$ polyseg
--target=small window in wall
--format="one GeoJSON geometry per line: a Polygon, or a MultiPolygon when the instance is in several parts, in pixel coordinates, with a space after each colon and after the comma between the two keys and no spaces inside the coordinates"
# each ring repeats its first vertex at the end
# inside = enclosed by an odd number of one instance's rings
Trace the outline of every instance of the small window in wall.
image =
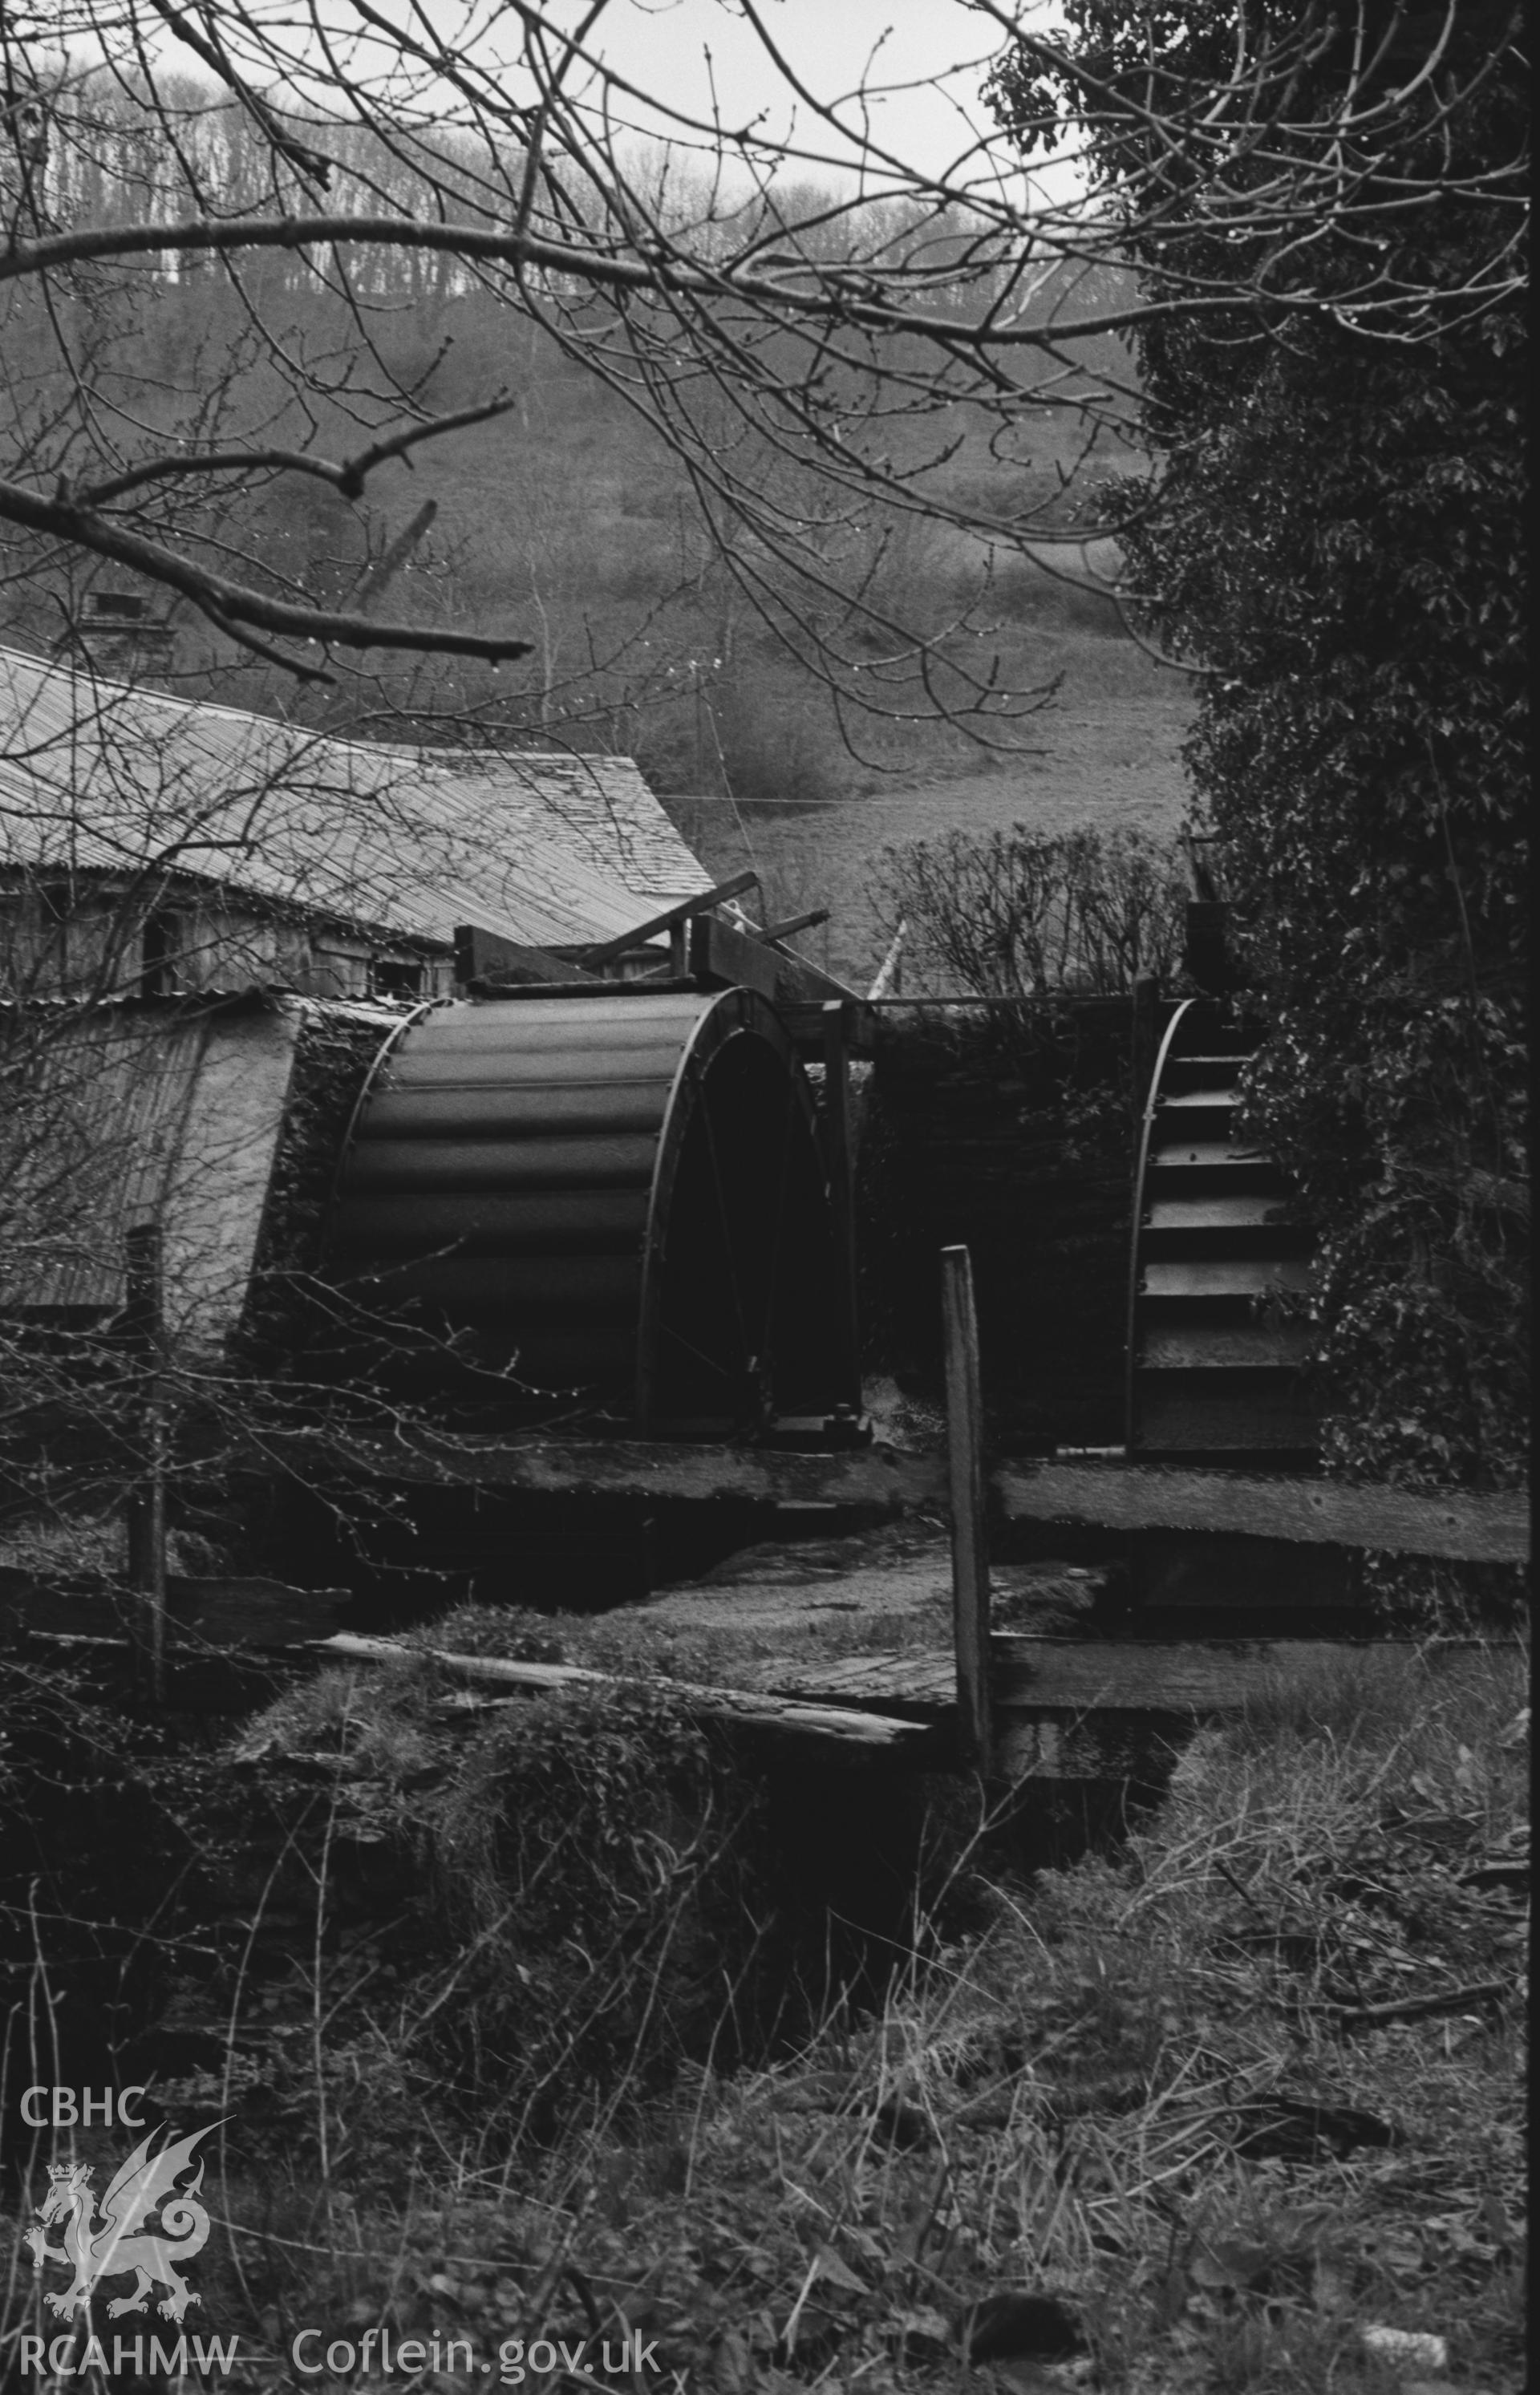
{"type": "Polygon", "coordinates": [[[146,598],[141,594],[98,588],[86,594],[87,615],[100,621],[139,621],[145,617],[147,611],[146,598]]]}
{"type": "Polygon", "coordinates": [[[420,962],[376,958],[371,964],[374,991],[380,996],[415,999],[422,996],[423,970],[420,962]]]}
{"type": "Polygon", "coordinates": [[[182,946],[182,920],[177,913],[157,909],[147,918],[142,932],[140,989],[145,996],[173,995],[178,986],[177,963],[182,946]]]}

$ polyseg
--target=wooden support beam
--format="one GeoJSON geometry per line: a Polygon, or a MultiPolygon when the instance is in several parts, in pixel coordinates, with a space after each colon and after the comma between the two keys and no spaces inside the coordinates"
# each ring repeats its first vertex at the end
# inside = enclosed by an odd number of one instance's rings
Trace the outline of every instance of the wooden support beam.
{"type": "Polygon", "coordinates": [[[710,917],[694,919],[688,927],[688,970],[706,987],[746,986],[774,1003],[787,962],[782,955],[738,927],[710,917]]]}
{"type": "Polygon", "coordinates": [[[596,988],[603,986],[598,976],[585,973],[580,967],[538,947],[521,946],[474,925],[460,925],[453,930],[456,979],[463,985],[486,978],[501,979],[514,985],[592,981],[596,988]]]}
{"type": "MultiPolygon", "coordinates": [[[[777,1014],[805,1061],[818,1062],[823,1056],[823,1007],[831,1001],[830,997],[810,1001],[790,998],[782,991],[776,999],[777,1014]]],[[[845,1047],[851,1058],[870,1058],[875,1050],[875,1023],[873,1011],[864,999],[846,998],[840,1001],[844,1007],[845,1047]]]]}
{"type": "Polygon", "coordinates": [[[709,986],[750,986],[777,1004],[855,999],[858,994],[809,961],[789,950],[766,945],[763,938],[712,916],[700,916],[690,926],[690,969],[709,986]]]}
{"type": "Polygon", "coordinates": [[[789,1505],[837,1504],[896,1514],[944,1505],[948,1485],[945,1457],[907,1455],[884,1446],[812,1452],[664,1441],[555,1441],[489,1436],[440,1436],[405,1429],[389,1437],[349,1434],[334,1427],[326,1433],[298,1433],[278,1442],[296,1468],[318,1473],[329,1469],[366,1477],[407,1483],[498,1487],[560,1495],[703,1501],[728,1499],[789,1505]]]}
{"type": "Polygon", "coordinates": [[[1414,1665],[1437,1679],[1490,1671],[1495,1652],[1520,1661],[1520,1644],[1496,1649],[1488,1642],[1450,1643],[1434,1647],[1405,1642],[1333,1639],[1261,1641],[1228,1638],[1201,1642],[1052,1640],[997,1634],[992,1640],[995,1777],[1009,1783],[1033,1778],[1110,1780],[1148,1776],[1153,1760],[1181,1736],[1182,1725],[1236,1715],[1258,1703],[1288,1701],[1290,1691],[1340,1680],[1345,1672],[1414,1665]]]}
{"type": "Polygon", "coordinates": [[[590,970],[603,965],[657,934],[697,918],[709,909],[759,884],[757,872],[744,870],[708,890],[677,902],[620,935],[584,950],[581,960],[590,970]]]}
{"type": "Polygon", "coordinates": [[[140,1456],[140,1474],[129,1496],[126,1520],[127,1578],[138,1600],[136,1630],[147,1691],[154,1704],[165,1704],[166,1694],[167,1601],[166,1427],[162,1371],[165,1343],[164,1240],[158,1223],[132,1226],[126,1234],[126,1330],[142,1369],[136,1428],[140,1456]]]}
{"type": "Polygon", "coordinates": [[[948,1424],[959,1760],[964,1767],[986,1775],[990,1766],[989,1661],[989,1576],[985,1501],[978,1344],[970,1254],[965,1246],[951,1246],[941,1250],[942,1295],[948,1424]]]}
{"type": "MultiPolygon", "coordinates": [[[[989,995],[941,997],[895,995],[891,991],[869,1000],[883,1029],[897,1039],[909,1037],[907,1018],[941,1019],[957,1015],[984,1018],[1005,1012],[1029,1021],[1034,1000],[1012,995],[989,995]]],[[[1127,1035],[1132,1005],[1130,995],[1095,996],[1055,992],[1053,1006],[1068,1024],[1090,1037],[1113,1039],[1127,1035]]]]}
{"type": "Polygon", "coordinates": [[[858,1411],[861,1400],[860,1343],[858,1319],[854,1157],[846,1004],[833,999],[823,1006],[824,1128],[841,1301],[844,1350],[845,1401],[858,1411]]]}
{"type": "MultiPolygon", "coordinates": [[[[693,1709],[754,1727],[790,1733],[834,1743],[853,1752],[903,1753],[925,1757],[938,1753],[942,1742],[936,1726],[759,1692],[719,1687],[649,1675],[635,1685],[671,1696],[693,1709]]],[[[429,1655],[437,1665],[471,1684],[538,1692],[580,1687],[613,1688],[627,1685],[622,1676],[584,1668],[458,1654],[437,1649],[411,1649],[391,1639],[340,1633],[315,1643],[311,1650],[320,1658],[373,1662],[397,1661],[415,1652],[429,1655]]]]}
{"type": "Polygon", "coordinates": [[[1494,1653],[1521,1654],[1519,1643],[1496,1648],[1490,1641],[1449,1642],[1433,1647],[1390,1640],[1217,1638],[1184,1641],[1053,1639],[995,1633],[989,1645],[998,1714],[1016,1718],[1166,1714],[1203,1718],[1239,1713],[1260,1699],[1281,1694],[1294,1682],[1343,1674],[1360,1658],[1372,1669],[1383,1659],[1422,1663],[1433,1676],[1456,1674],[1462,1668],[1488,1667],[1494,1653]]]}
{"type": "Polygon", "coordinates": [[[803,930],[819,927],[830,920],[830,908],[820,906],[761,928],[757,936],[767,942],[781,941],[803,930]]]}
{"type": "Polygon", "coordinates": [[[1527,1562],[1530,1552],[1528,1493],[1455,1490],[1425,1495],[1385,1487],[1359,1487],[1316,1478],[1251,1475],[1215,1470],[1172,1471],[1116,1464],[1002,1464],[993,1475],[993,1486],[1009,1518],[1078,1522],[1118,1530],[1172,1528],[1484,1561],[1527,1562]]]}

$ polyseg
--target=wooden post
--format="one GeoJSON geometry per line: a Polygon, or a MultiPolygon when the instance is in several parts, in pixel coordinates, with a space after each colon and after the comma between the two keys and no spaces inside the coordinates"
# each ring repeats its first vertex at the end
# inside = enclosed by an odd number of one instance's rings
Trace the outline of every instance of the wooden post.
{"type": "Polygon", "coordinates": [[[907,932],[907,918],[901,917],[879,971],[867,994],[869,1002],[879,1000],[891,992],[896,996],[901,992],[901,954],[907,932]]]}
{"type": "Polygon", "coordinates": [[[861,1383],[855,1220],[854,1146],[852,1136],[847,1006],[843,1000],[829,1000],[821,1008],[825,1073],[825,1131],[843,1320],[847,1356],[847,1401],[858,1409],[861,1399],[861,1383]]]}
{"type": "Polygon", "coordinates": [[[139,1598],[138,1634],[146,1686],[153,1703],[165,1703],[166,1691],[166,1424],[160,1367],[164,1358],[164,1242],[159,1224],[138,1225],[126,1232],[126,1320],[132,1349],[144,1364],[139,1394],[141,1474],[130,1495],[127,1513],[127,1563],[129,1585],[139,1598]]]}
{"type": "Polygon", "coordinates": [[[987,1775],[990,1763],[989,1643],[990,1586],[986,1517],[978,1341],[970,1253],[965,1246],[951,1246],[941,1250],[943,1318],[951,1527],[959,1762],[965,1767],[987,1775]]]}

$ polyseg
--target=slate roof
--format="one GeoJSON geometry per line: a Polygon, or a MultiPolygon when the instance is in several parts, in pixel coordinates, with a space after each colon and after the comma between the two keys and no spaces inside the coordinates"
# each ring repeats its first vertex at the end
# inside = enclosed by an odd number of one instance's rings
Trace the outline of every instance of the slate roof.
{"type": "Polygon", "coordinates": [[[457,924],[471,924],[524,946],[555,947],[610,938],[710,882],[631,759],[558,753],[424,749],[345,740],[261,716],[119,684],[14,650],[0,648],[0,869],[176,871],[354,924],[448,942],[457,924]]]}

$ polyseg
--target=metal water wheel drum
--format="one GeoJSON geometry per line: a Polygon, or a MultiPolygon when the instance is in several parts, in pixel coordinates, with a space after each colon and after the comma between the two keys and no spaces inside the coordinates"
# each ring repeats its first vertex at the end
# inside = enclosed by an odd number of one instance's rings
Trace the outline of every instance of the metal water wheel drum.
{"type": "Polygon", "coordinates": [[[386,1379],[392,1350],[407,1376],[512,1416],[550,1416],[558,1405],[606,1407],[644,1434],[708,1436],[762,1428],[777,1417],[826,1414],[858,1393],[841,1306],[830,1188],[809,1083],[779,1017],[755,992],[604,993],[466,1002],[428,1012],[391,1043],[362,1101],[341,1170],[328,1240],[328,1275],[378,1320],[386,1379]]]}

